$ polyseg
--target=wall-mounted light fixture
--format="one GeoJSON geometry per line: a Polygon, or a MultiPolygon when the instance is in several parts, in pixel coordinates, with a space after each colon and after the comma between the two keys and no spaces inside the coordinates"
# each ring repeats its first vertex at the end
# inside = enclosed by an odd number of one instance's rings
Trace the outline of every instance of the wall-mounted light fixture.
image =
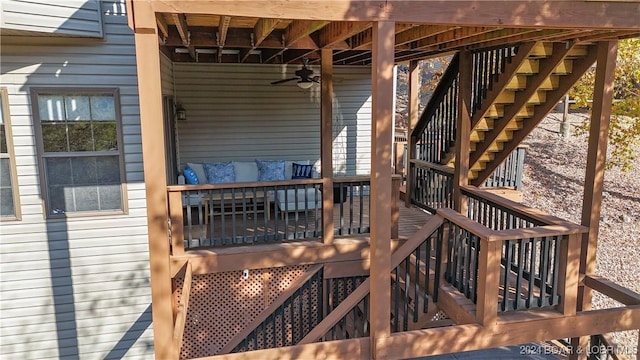
{"type": "Polygon", "coordinates": [[[176,107],[175,113],[176,115],[176,119],[179,121],[185,121],[186,119],[186,111],[182,106],[181,104],[177,104],[176,107]]]}

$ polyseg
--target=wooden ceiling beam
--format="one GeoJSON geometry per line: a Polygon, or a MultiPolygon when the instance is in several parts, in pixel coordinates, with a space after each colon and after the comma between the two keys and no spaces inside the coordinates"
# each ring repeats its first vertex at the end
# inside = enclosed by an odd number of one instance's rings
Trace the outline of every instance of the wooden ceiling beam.
{"type": "Polygon", "coordinates": [[[186,19],[186,16],[183,14],[177,14],[173,13],[172,16],[177,30],[184,46],[188,46],[190,43],[190,36],[186,19]]]}
{"type": "Polygon", "coordinates": [[[229,25],[231,20],[231,16],[220,16],[218,27],[217,36],[216,35],[219,48],[217,55],[218,62],[222,62],[222,50],[225,45],[229,28],[229,25]]]}
{"type": "Polygon", "coordinates": [[[547,39],[556,35],[574,34],[581,31],[577,30],[569,30],[565,29],[561,30],[553,29],[549,29],[547,30],[538,30],[531,32],[519,34],[500,39],[493,40],[487,41],[474,45],[469,48],[476,49],[487,48],[509,44],[513,44],[521,42],[538,41],[543,41],[547,39]]]}
{"type": "Polygon", "coordinates": [[[496,41],[515,36],[530,33],[538,31],[534,29],[516,29],[513,28],[509,29],[503,29],[493,30],[475,35],[439,44],[432,47],[421,48],[426,51],[433,50],[444,50],[444,51],[463,48],[472,45],[494,40],[496,41]]]}
{"type": "Polygon", "coordinates": [[[431,25],[423,25],[406,30],[401,32],[396,35],[396,45],[401,45],[405,44],[442,33],[456,29],[458,29],[461,27],[453,26],[431,25]]]}
{"type": "Polygon", "coordinates": [[[272,18],[308,20],[323,19],[330,21],[393,21],[397,23],[417,23],[454,24],[458,26],[485,26],[516,27],[617,29],[640,30],[640,24],[634,14],[640,13],[640,4],[636,1],[595,1],[573,0],[562,1],[500,0],[491,0],[479,1],[475,0],[447,1],[438,0],[400,1],[307,0],[303,1],[278,0],[264,1],[245,1],[239,6],[237,1],[215,0],[186,1],[181,0],[150,1],[151,8],[156,12],[200,14],[212,14],[258,18],[265,17],[272,18]]]}
{"type": "Polygon", "coordinates": [[[186,16],[183,14],[172,14],[173,19],[183,45],[187,48],[192,59],[194,60],[196,59],[195,46],[191,44],[190,34],[187,23],[186,16]]]}
{"type": "Polygon", "coordinates": [[[496,30],[496,28],[480,27],[463,27],[461,28],[457,27],[447,31],[441,32],[431,36],[420,39],[412,43],[411,48],[414,49],[419,49],[432,48],[437,45],[459,39],[462,39],[496,30]]]}
{"type": "Polygon", "coordinates": [[[168,37],[169,33],[169,27],[166,21],[164,14],[156,14],[156,23],[160,33],[162,34],[164,40],[168,37]]]}
{"type": "Polygon", "coordinates": [[[296,42],[301,39],[308,36],[312,33],[322,28],[330,22],[326,21],[313,21],[293,20],[285,30],[284,37],[285,47],[289,47],[296,42]]]}
{"type": "Polygon", "coordinates": [[[328,48],[340,43],[345,40],[372,27],[372,23],[368,22],[332,22],[323,27],[319,32],[319,46],[322,48],[328,48]]]}
{"type": "Polygon", "coordinates": [[[319,59],[320,57],[318,50],[299,50],[291,49],[283,53],[282,64],[290,64],[298,61],[304,58],[313,59],[319,59]]]}
{"type": "Polygon", "coordinates": [[[250,36],[251,44],[251,49],[249,50],[241,51],[240,55],[240,62],[243,63],[245,62],[251,53],[251,51],[261,46],[261,45],[266,38],[271,35],[280,21],[281,20],[276,19],[260,18],[256,23],[250,36]]]}

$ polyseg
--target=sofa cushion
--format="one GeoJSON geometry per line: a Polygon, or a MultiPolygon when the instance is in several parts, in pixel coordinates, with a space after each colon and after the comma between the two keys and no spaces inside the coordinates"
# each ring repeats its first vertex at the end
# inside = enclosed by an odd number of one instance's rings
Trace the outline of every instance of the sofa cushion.
{"type": "Polygon", "coordinates": [[[296,163],[292,163],[292,179],[308,179],[312,178],[313,172],[313,165],[308,165],[296,163]]]}
{"type": "Polygon", "coordinates": [[[235,177],[236,182],[258,182],[258,170],[257,165],[255,161],[248,162],[244,162],[234,161],[234,165],[235,177]]]}
{"type": "Polygon", "coordinates": [[[255,159],[258,170],[258,181],[276,181],[285,180],[285,160],[261,160],[255,159]]]}
{"type": "Polygon", "coordinates": [[[189,167],[194,171],[198,179],[198,182],[201,184],[207,183],[207,176],[206,174],[202,163],[189,163],[188,161],[187,166],[189,167]]]}
{"type": "Polygon", "coordinates": [[[203,165],[207,178],[207,182],[215,184],[224,183],[231,183],[235,182],[235,178],[234,167],[233,162],[229,161],[230,162],[216,163],[212,163],[204,162],[203,165]]]}
{"type": "Polygon", "coordinates": [[[299,189],[277,190],[276,194],[277,202],[279,209],[283,211],[303,211],[313,209],[317,209],[321,207],[322,197],[320,190],[313,188],[303,188],[299,189]]]}
{"type": "Polygon", "coordinates": [[[194,170],[191,168],[187,166],[183,171],[183,175],[187,184],[195,185],[199,184],[199,180],[194,170]]]}

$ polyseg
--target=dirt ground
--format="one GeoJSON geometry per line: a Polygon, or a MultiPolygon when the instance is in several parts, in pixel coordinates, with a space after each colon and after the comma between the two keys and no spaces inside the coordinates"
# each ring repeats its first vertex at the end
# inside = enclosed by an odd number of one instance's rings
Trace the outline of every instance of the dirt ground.
{"type": "MultiPolygon", "coordinates": [[[[566,138],[561,137],[559,131],[562,113],[550,113],[523,143],[529,145],[525,160],[525,172],[523,182],[524,203],[575,223],[580,223],[587,153],[587,136],[573,136],[566,138]]],[[[636,158],[631,171],[623,172],[616,168],[605,170],[605,178],[596,266],[596,273],[632,290],[640,293],[640,158],[636,158]]],[[[628,350],[638,348],[638,330],[612,334],[614,340],[630,358],[636,358],[628,350]]],[[[596,293],[593,300],[593,308],[607,308],[619,305],[614,301],[596,293]]],[[[588,114],[570,114],[569,119],[574,124],[579,124],[588,114]]]]}

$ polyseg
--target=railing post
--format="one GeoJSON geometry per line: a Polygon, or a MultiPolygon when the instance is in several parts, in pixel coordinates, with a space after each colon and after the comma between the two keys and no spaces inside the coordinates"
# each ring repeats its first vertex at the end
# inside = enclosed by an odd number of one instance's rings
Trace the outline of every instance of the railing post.
{"type": "Polygon", "coordinates": [[[400,213],[399,209],[400,195],[400,188],[402,180],[402,175],[392,175],[392,188],[391,219],[391,239],[398,239],[399,235],[399,221],[400,213]]]}
{"type": "Polygon", "coordinates": [[[561,299],[557,309],[567,316],[575,315],[576,314],[579,279],[580,254],[581,250],[581,240],[582,234],[572,234],[565,240],[555,246],[560,246],[560,257],[558,273],[558,293],[561,299]]]}
{"type": "Polygon", "coordinates": [[[495,327],[497,320],[498,300],[498,296],[500,280],[500,271],[501,249],[502,242],[498,241],[490,241],[480,238],[480,251],[477,278],[477,299],[476,318],[477,322],[488,328],[495,327]]]}
{"type": "Polygon", "coordinates": [[[406,175],[405,192],[405,206],[407,207],[411,206],[411,200],[413,196],[413,191],[414,183],[413,172],[414,166],[410,161],[416,158],[416,150],[417,138],[411,135],[418,122],[419,118],[419,96],[420,90],[418,61],[411,61],[410,63],[408,104],[408,119],[407,142],[407,167],[405,170],[406,175]]]}
{"type": "Polygon", "coordinates": [[[184,238],[183,215],[182,196],[182,192],[178,191],[169,192],[168,198],[169,202],[169,214],[171,222],[171,254],[174,255],[184,255],[184,238]]]}

